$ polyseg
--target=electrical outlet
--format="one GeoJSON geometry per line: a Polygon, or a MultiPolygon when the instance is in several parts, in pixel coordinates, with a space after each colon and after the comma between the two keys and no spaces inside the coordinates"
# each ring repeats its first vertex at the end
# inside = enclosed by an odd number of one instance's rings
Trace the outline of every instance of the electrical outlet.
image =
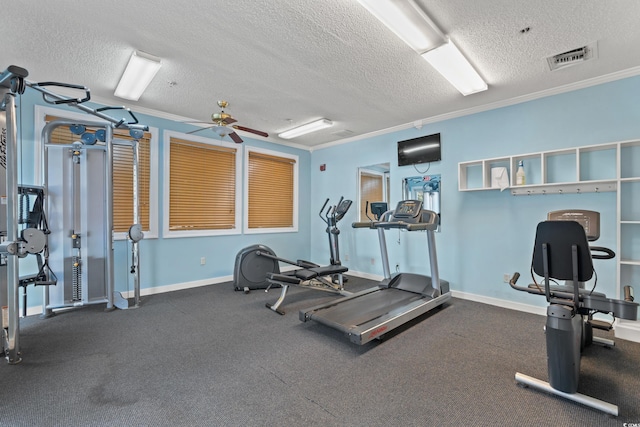
{"type": "Polygon", "coordinates": [[[201,265],[205,265],[206,263],[206,259],[205,257],[201,257],[200,262],[201,265]]]}
{"type": "Polygon", "coordinates": [[[349,261],[349,255],[347,254],[346,253],[344,257],[345,261],[349,261]]]}
{"type": "Polygon", "coordinates": [[[371,265],[375,265],[375,258],[371,258],[371,265]]]}
{"type": "Polygon", "coordinates": [[[503,282],[505,283],[509,283],[509,282],[511,278],[511,277],[508,273],[504,273],[503,276],[503,282]]]}

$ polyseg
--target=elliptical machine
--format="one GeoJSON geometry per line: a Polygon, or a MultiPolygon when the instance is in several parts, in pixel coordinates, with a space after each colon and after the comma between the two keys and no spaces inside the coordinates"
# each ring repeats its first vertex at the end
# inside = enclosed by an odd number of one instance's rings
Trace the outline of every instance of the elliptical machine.
{"type": "Polygon", "coordinates": [[[533,273],[544,278],[541,284],[535,282],[527,286],[515,285],[520,275],[516,271],[509,283],[512,288],[537,295],[544,295],[549,303],[545,330],[547,353],[548,383],[517,372],[515,378],[518,383],[560,396],[610,414],[618,416],[618,406],[577,392],[580,372],[580,362],[582,349],[593,342],[599,342],[612,347],[615,342],[592,336],[593,329],[612,330],[612,324],[593,319],[594,313],[602,313],[629,320],[637,320],[638,303],[633,302],[633,292],[630,286],[624,286],[624,300],[610,299],[606,295],[584,287],[584,283],[592,278],[594,272],[592,259],[611,259],[616,255],[608,248],[589,246],[588,241],[595,241],[599,236],[599,212],[576,210],[572,211],[558,211],[549,213],[548,220],[538,223],[531,269],[533,273]],[[566,285],[551,284],[557,280],[566,280],[566,285]]]}
{"type": "MultiPolygon", "coordinates": [[[[349,209],[353,201],[341,197],[337,205],[327,207],[323,218],[323,212],[330,199],[327,198],[319,213],[319,217],[324,221],[327,226],[325,231],[327,232],[330,251],[330,265],[341,265],[341,262],[339,252],[339,237],[340,231],[337,226],[338,222],[342,219],[349,209]]],[[[332,279],[335,284],[339,280],[336,274],[332,279]]],[[[346,281],[345,277],[342,281],[346,281]]]]}
{"type": "Polygon", "coordinates": [[[329,237],[330,251],[330,265],[324,266],[300,259],[295,261],[279,257],[267,246],[258,244],[244,248],[236,255],[233,284],[236,291],[243,291],[247,293],[255,289],[265,289],[266,293],[273,287],[282,287],[280,296],[274,304],[265,304],[270,309],[280,314],[285,312],[279,308],[283,302],[290,286],[296,286],[346,295],[350,294],[343,289],[344,280],[343,275],[349,268],[342,266],[339,256],[338,236],[340,232],[337,225],[347,212],[353,202],[342,197],[338,204],[327,207],[329,199],[325,201],[319,213],[320,218],[327,224],[326,231],[329,237]],[[280,273],[280,262],[300,268],[295,270],[280,273]]]}

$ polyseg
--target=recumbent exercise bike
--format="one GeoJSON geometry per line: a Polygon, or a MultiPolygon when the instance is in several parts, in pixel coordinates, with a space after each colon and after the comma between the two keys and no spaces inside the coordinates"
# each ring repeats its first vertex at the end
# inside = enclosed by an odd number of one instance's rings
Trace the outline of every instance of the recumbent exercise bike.
{"type": "Polygon", "coordinates": [[[607,298],[605,294],[584,288],[584,283],[592,278],[594,273],[592,259],[612,259],[616,254],[609,249],[601,247],[590,247],[588,242],[599,239],[599,213],[594,211],[574,210],[550,212],[547,220],[538,224],[531,267],[534,283],[527,286],[515,285],[520,275],[516,271],[509,283],[512,288],[537,295],[544,295],[549,303],[545,329],[549,383],[518,373],[514,376],[518,383],[569,399],[612,415],[618,416],[617,406],[592,397],[577,393],[580,371],[581,350],[595,341],[612,346],[614,342],[593,336],[593,329],[612,330],[612,324],[592,318],[595,313],[602,313],[628,320],[637,320],[638,303],[633,302],[633,289],[629,286],[624,286],[624,300],[607,298]],[[533,273],[543,278],[543,283],[537,284],[533,273]],[[555,280],[566,280],[566,285],[559,285],[555,280]]]}

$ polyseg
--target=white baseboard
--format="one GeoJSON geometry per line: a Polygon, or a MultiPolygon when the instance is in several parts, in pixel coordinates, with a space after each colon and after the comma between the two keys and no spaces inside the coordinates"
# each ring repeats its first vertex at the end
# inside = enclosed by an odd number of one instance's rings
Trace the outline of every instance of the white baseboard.
{"type": "Polygon", "coordinates": [[[464,299],[481,303],[524,312],[534,314],[545,316],[546,314],[546,307],[543,307],[526,304],[490,297],[465,292],[461,292],[453,290],[451,295],[456,298],[464,299]]]}
{"type": "Polygon", "coordinates": [[[384,277],[382,276],[369,273],[365,273],[356,271],[349,270],[346,274],[357,277],[370,280],[378,281],[382,281],[384,277]]]}
{"type": "MultiPolygon", "coordinates": [[[[140,290],[140,295],[143,296],[158,294],[194,288],[204,286],[232,281],[234,276],[222,276],[219,277],[175,284],[156,287],[144,288],[140,290]]],[[[124,298],[134,298],[134,290],[121,292],[121,293],[124,298]]]]}
{"type": "MultiPolygon", "coordinates": [[[[469,293],[452,290],[452,296],[458,298],[518,311],[545,316],[546,314],[546,307],[537,306],[469,293]]],[[[233,276],[222,276],[220,277],[141,289],[141,296],[153,295],[221,283],[228,282],[233,280],[233,276]]],[[[617,319],[614,324],[614,337],[640,343],[640,321],[630,321],[617,319]]],[[[379,275],[349,270],[348,274],[357,277],[376,281],[380,281],[384,278],[379,275]]],[[[42,306],[28,307],[27,315],[36,315],[42,313],[42,306]]],[[[131,298],[135,295],[133,291],[125,291],[121,293],[124,298],[131,298]]],[[[284,267],[283,271],[289,270],[294,267],[288,268],[284,267]]]]}
{"type": "Polygon", "coordinates": [[[617,319],[614,324],[614,330],[616,338],[623,339],[635,342],[640,342],[640,321],[633,321],[627,320],[617,319]]]}

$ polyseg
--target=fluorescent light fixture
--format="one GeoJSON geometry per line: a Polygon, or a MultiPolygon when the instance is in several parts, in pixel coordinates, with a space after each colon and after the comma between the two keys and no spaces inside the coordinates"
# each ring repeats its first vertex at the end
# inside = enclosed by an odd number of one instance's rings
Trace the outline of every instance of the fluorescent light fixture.
{"type": "Polygon", "coordinates": [[[358,0],[364,7],[425,59],[457,89],[465,96],[488,89],[487,85],[458,49],[441,31],[436,25],[413,0],[358,0]]]}
{"type": "Polygon", "coordinates": [[[150,83],[160,68],[161,64],[161,59],[139,51],[134,51],[131,56],[126,68],[114,93],[115,96],[130,100],[137,101],[150,83]]]}
{"type": "Polygon", "coordinates": [[[488,86],[452,41],[422,54],[422,57],[428,62],[459,91],[464,95],[468,95],[486,90],[488,86]]]}
{"type": "Polygon", "coordinates": [[[440,45],[446,41],[446,37],[435,24],[413,0],[357,0],[373,15],[390,29],[407,44],[419,53],[429,50],[440,45]]]}
{"type": "Polygon", "coordinates": [[[323,118],[289,130],[283,132],[278,134],[279,137],[285,139],[289,139],[293,138],[313,132],[329,127],[333,126],[333,122],[327,119],[323,118]]]}

